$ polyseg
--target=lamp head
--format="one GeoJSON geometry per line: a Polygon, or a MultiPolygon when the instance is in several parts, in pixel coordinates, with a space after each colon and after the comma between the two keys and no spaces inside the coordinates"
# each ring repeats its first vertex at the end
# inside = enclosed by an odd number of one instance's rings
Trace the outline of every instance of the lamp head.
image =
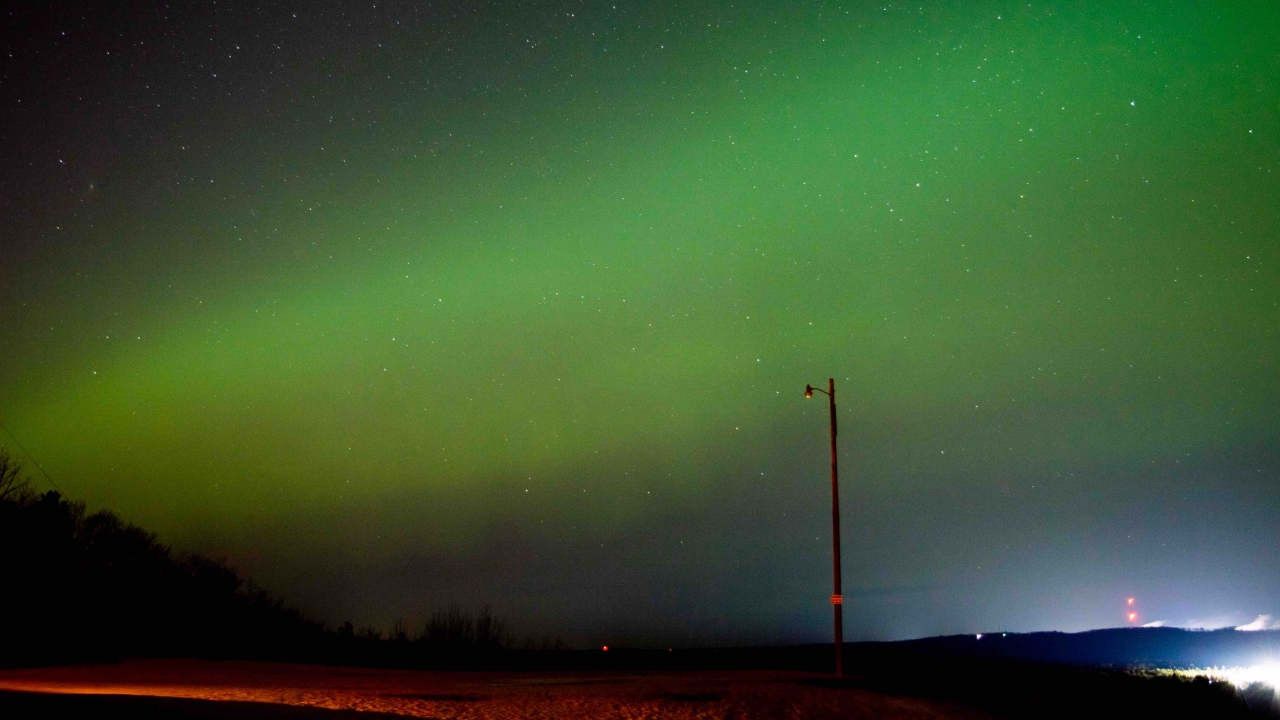
{"type": "Polygon", "coordinates": [[[812,398],[813,394],[813,388],[807,384],[805,390],[804,398],[812,398]]]}

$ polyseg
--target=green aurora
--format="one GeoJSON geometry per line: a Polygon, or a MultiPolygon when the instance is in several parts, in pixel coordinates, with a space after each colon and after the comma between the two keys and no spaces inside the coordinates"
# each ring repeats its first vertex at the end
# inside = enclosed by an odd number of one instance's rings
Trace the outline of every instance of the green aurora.
{"type": "MultiPolygon", "coordinates": [[[[298,36],[270,29],[257,39],[287,84],[229,50],[253,35],[218,37],[222,77],[162,88],[163,100],[208,111],[181,113],[41,218],[8,229],[14,263],[0,272],[0,417],[69,495],[115,509],[179,546],[224,553],[263,583],[328,621],[389,622],[450,601],[492,604],[531,632],[636,643],[822,640],[828,631],[829,553],[825,404],[802,399],[803,385],[837,378],[850,639],[990,630],[1069,629],[1122,624],[1120,596],[1140,596],[1145,619],[1181,624],[1219,616],[1243,622],[1280,609],[1276,566],[1280,182],[1280,10],[1273,2],[941,3],[894,6],[833,2],[492,8],[447,23],[419,6],[388,4],[387,20],[340,40],[317,6],[297,9],[298,36]]],[[[106,77],[134,89],[150,77],[145,64],[106,77]]],[[[70,164],[104,137],[63,150],[70,164]]]]}

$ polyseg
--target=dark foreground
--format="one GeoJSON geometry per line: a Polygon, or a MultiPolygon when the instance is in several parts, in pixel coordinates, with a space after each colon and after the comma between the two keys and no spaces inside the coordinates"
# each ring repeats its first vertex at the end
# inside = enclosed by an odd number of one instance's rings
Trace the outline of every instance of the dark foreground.
{"type": "Polygon", "coordinates": [[[811,673],[785,671],[593,672],[454,672],[362,669],[262,663],[152,660],[103,665],[6,671],[0,674],[0,713],[7,717],[96,716],[228,718],[332,718],[394,716],[499,720],[522,718],[792,718],[981,719],[991,715],[943,701],[889,695],[854,686],[833,686],[811,673]]]}
{"type": "Polygon", "coordinates": [[[0,707],[7,718],[83,718],[114,717],[138,720],[157,720],[173,718],[207,719],[286,720],[373,720],[405,717],[400,715],[349,710],[334,710],[256,702],[199,700],[195,699],[125,695],[75,695],[0,691],[0,707]]]}
{"type": "Polygon", "coordinates": [[[1164,677],[1140,677],[1125,672],[979,660],[945,664],[917,657],[910,668],[889,661],[884,668],[841,680],[820,673],[785,669],[643,669],[641,658],[610,652],[612,668],[547,671],[439,671],[333,667],[275,663],[180,660],[143,660],[109,664],[0,671],[0,715],[6,718],[127,716],[134,718],[347,718],[409,717],[502,720],[520,718],[703,718],[887,718],[937,719],[1126,717],[1199,718],[1265,717],[1269,709],[1250,709],[1242,695],[1229,685],[1164,677]]]}

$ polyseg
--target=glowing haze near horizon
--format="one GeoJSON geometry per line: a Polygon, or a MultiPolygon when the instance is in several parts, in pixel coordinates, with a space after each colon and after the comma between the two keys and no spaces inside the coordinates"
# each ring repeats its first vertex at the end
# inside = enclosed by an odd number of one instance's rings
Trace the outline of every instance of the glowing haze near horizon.
{"type": "Polygon", "coordinates": [[[118,511],[179,547],[223,554],[265,586],[323,620],[389,625],[454,600],[469,608],[489,602],[521,632],[585,643],[687,644],[828,641],[831,567],[826,405],[801,391],[834,376],[839,404],[847,637],[884,639],[957,632],[1085,628],[1125,624],[1125,597],[1137,597],[1138,623],[1237,625],[1280,610],[1277,345],[1280,206],[1280,13],[1274,3],[625,3],[453,4],[303,2],[268,6],[196,3],[160,14],[109,7],[9,10],[4,72],[3,260],[0,264],[0,417],[70,496],[118,511]]]}

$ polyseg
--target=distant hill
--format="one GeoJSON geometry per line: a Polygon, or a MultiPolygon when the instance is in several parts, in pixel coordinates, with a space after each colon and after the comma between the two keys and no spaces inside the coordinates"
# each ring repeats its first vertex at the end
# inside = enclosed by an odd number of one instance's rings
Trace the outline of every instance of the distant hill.
{"type": "Polygon", "coordinates": [[[1280,658],[1280,631],[1239,631],[1232,629],[1204,631],[1162,627],[1158,628],[1113,628],[1074,633],[1053,632],[1017,633],[947,636],[891,643],[858,643],[854,646],[866,649],[897,649],[942,658],[964,657],[1021,660],[1086,666],[1183,668],[1222,666],[1250,666],[1280,658]]]}

